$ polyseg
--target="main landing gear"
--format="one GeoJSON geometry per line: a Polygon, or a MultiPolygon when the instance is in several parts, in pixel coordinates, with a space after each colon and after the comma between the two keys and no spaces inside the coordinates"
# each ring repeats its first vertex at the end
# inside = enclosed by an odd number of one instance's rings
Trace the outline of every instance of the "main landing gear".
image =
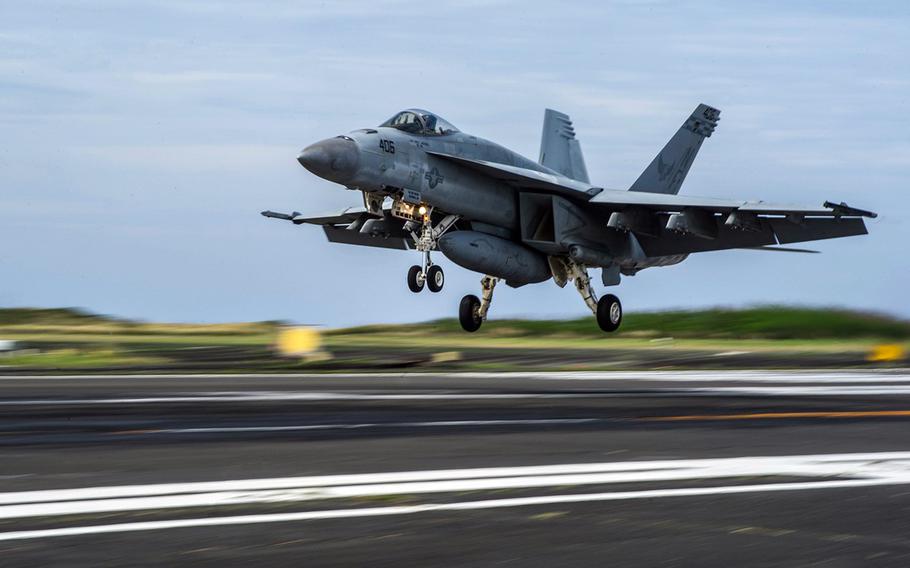
{"type": "Polygon", "coordinates": [[[576,288],[589,308],[594,314],[599,327],[606,332],[612,332],[618,329],[622,320],[622,306],[617,296],[608,293],[598,300],[592,286],[585,266],[573,262],[568,264],[568,278],[573,280],[576,288]]]}
{"type": "MultiPolygon", "coordinates": [[[[409,269],[407,277],[408,288],[415,293],[421,292],[425,286],[433,293],[440,292],[443,288],[445,280],[443,269],[439,266],[432,263],[430,252],[436,248],[437,241],[447,230],[453,226],[458,219],[454,214],[444,217],[434,228],[430,221],[430,211],[426,211],[423,217],[423,222],[420,234],[410,231],[414,241],[416,250],[423,253],[423,265],[414,265],[409,269]]],[[[416,229],[417,222],[412,220],[413,225],[416,229]]]]}
{"type": "Polygon", "coordinates": [[[474,332],[478,330],[485,319],[491,303],[494,289],[499,279],[491,276],[484,276],[481,281],[482,291],[482,300],[473,295],[467,295],[462,298],[459,308],[459,321],[463,329],[468,332],[474,332]]]}
{"type": "MultiPolygon", "coordinates": [[[[622,307],[618,298],[612,294],[606,294],[598,300],[592,286],[585,266],[574,263],[565,263],[565,271],[560,271],[562,278],[556,282],[564,286],[567,281],[572,281],[586,304],[592,311],[600,328],[604,331],[611,332],[616,331],[620,326],[622,319],[622,307]]],[[[459,307],[459,323],[466,332],[474,332],[478,330],[486,319],[492,300],[494,288],[500,279],[487,275],[481,280],[482,298],[472,295],[467,295],[462,298],[459,307]]],[[[419,267],[415,266],[410,270],[419,272],[419,267]]]]}

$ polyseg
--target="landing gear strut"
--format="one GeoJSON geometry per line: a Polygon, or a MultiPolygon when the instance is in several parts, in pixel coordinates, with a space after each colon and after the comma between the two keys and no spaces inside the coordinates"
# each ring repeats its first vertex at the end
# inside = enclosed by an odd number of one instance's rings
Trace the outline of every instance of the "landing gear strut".
{"type": "Polygon", "coordinates": [[[482,291],[482,300],[473,295],[467,295],[462,298],[459,308],[459,321],[462,327],[465,331],[472,332],[477,331],[486,318],[492,299],[494,289],[499,279],[491,276],[484,276],[481,281],[482,291]]]}
{"type": "MultiPolygon", "coordinates": [[[[454,215],[445,216],[434,228],[430,222],[430,212],[428,211],[424,214],[422,227],[419,236],[415,231],[411,231],[411,235],[414,240],[416,250],[423,253],[423,265],[413,265],[409,270],[407,280],[409,289],[415,293],[421,292],[425,285],[432,292],[437,293],[443,289],[445,278],[444,273],[441,267],[432,263],[430,252],[436,248],[437,241],[459,218],[454,215]]],[[[416,229],[417,222],[412,220],[413,225],[416,229]]]]}
{"type": "Polygon", "coordinates": [[[574,280],[575,286],[588,307],[592,310],[601,329],[606,332],[612,332],[618,329],[622,320],[622,307],[618,297],[609,293],[598,300],[592,286],[585,266],[573,262],[568,264],[568,277],[574,280]]]}

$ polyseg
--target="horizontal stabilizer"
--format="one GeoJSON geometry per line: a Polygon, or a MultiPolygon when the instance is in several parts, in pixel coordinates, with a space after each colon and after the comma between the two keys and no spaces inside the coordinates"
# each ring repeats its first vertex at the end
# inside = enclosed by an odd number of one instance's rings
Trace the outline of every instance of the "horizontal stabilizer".
{"type": "Polygon", "coordinates": [[[757,247],[746,247],[746,250],[774,251],[782,252],[801,253],[805,253],[816,254],[820,253],[820,251],[808,249],[794,248],[786,247],[764,246],[757,247]]]}

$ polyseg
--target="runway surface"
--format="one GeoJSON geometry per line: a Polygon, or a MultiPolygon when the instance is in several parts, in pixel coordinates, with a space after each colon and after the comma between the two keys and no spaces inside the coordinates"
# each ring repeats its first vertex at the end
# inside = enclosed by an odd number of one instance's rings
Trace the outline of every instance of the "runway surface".
{"type": "Polygon", "coordinates": [[[900,370],[849,372],[705,372],[394,374],[350,375],[193,375],[0,377],[0,566],[194,565],[421,566],[591,566],[614,565],[669,566],[908,566],[910,557],[910,373],[900,370]]]}

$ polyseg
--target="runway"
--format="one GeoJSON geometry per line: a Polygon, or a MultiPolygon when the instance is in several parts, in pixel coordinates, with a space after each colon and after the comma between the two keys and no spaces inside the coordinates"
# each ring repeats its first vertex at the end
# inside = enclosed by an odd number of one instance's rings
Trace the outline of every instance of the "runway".
{"type": "Polygon", "coordinates": [[[86,375],[0,378],[0,565],[9,566],[188,565],[433,566],[554,565],[766,566],[770,565],[905,566],[910,563],[910,372],[898,371],[825,372],[778,371],[281,375],[86,375]]]}

